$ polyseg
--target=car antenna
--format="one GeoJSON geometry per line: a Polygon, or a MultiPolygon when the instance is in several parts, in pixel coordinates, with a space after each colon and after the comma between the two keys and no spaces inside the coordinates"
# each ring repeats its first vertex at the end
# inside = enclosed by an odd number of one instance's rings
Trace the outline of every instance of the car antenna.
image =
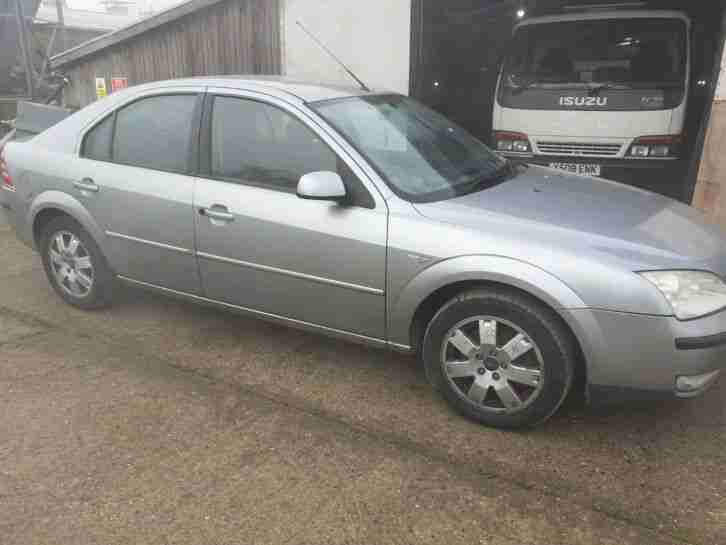
{"type": "Polygon", "coordinates": [[[347,74],[357,82],[363,91],[371,92],[371,89],[347,66],[327,47],[316,37],[309,31],[303,25],[300,21],[297,21],[297,25],[317,44],[327,53],[345,70],[347,74]]]}

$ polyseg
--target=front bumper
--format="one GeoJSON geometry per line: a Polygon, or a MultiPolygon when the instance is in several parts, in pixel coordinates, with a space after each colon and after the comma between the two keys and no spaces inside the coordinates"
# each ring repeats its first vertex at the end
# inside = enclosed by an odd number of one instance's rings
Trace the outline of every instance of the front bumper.
{"type": "Polygon", "coordinates": [[[578,309],[567,311],[566,318],[580,341],[587,364],[587,375],[590,401],[596,405],[632,398],[639,399],[685,397],[695,397],[706,391],[717,379],[722,370],[726,369],[726,311],[692,321],[680,321],[673,317],[631,314],[601,310],[578,309]]]}

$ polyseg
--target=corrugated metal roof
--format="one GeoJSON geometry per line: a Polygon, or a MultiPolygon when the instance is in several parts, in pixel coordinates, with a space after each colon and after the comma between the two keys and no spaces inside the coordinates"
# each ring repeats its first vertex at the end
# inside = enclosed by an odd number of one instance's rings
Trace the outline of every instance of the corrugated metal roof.
{"type": "Polygon", "coordinates": [[[172,7],[146,18],[137,21],[116,31],[95,38],[52,57],[50,66],[57,68],[79,61],[88,56],[123,42],[195,12],[226,0],[191,0],[172,7]]]}
{"type": "MultiPolygon", "coordinates": [[[[89,30],[97,30],[110,32],[122,28],[131,24],[140,18],[138,16],[115,14],[104,12],[74,9],[65,5],[63,12],[65,27],[89,30]]],[[[36,20],[42,22],[57,23],[57,12],[55,4],[43,2],[40,6],[36,14],[36,20]]]]}

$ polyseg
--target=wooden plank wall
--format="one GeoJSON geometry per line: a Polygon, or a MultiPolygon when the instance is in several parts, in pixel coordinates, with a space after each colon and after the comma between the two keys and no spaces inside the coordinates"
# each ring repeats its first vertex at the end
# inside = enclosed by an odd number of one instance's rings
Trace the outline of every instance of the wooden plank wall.
{"type": "Polygon", "coordinates": [[[694,195],[692,205],[705,213],[709,220],[726,228],[726,157],[724,150],[726,143],[726,101],[719,100],[714,103],[703,149],[703,153],[698,173],[698,177],[694,195]]]}
{"type": "Polygon", "coordinates": [[[173,78],[209,75],[242,74],[281,74],[280,0],[228,0],[157,28],[130,40],[111,47],[64,69],[71,82],[64,92],[65,105],[74,108],[83,107],[96,99],[94,83],[96,77],[106,77],[109,93],[111,77],[127,77],[130,85],[173,78]]]}

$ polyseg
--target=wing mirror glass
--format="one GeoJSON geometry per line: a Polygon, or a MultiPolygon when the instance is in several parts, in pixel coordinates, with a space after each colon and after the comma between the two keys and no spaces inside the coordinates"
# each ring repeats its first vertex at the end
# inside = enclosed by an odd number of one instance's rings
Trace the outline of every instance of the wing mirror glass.
{"type": "Polygon", "coordinates": [[[311,172],[301,177],[297,187],[297,196],[304,199],[317,200],[342,201],[346,199],[347,195],[346,189],[342,179],[337,173],[327,171],[311,172]]]}

